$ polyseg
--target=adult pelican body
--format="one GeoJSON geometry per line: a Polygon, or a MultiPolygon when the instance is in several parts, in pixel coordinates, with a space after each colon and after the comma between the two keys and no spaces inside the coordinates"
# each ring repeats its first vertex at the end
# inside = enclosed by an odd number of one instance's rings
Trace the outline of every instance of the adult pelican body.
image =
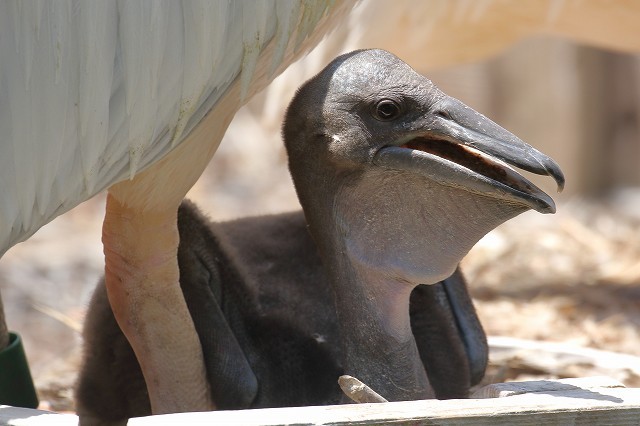
{"type": "MultiPolygon", "coordinates": [[[[0,121],[0,255],[15,244],[28,238],[42,225],[108,187],[103,237],[109,298],[119,322],[142,364],[154,412],[211,409],[200,346],[178,284],[176,213],[181,200],[200,175],[216,149],[227,126],[239,107],[325,34],[351,6],[351,2],[230,1],[68,2],[1,2],[0,7],[0,121]]],[[[9,342],[5,325],[0,326],[0,349],[9,342]]]]}

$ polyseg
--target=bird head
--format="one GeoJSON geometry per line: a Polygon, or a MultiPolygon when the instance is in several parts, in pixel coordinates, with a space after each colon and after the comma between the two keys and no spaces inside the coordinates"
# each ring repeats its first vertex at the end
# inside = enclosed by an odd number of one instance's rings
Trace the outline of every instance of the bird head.
{"type": "Polygon", "coordinates": [[[339,56],[298,91],[288,110],[283,132],[293,178],[313,234],[317,235],[321,230],[314,231],[314,224],[330,216],[346,240],[347,252],[357,261],[389,267],[403,279],[430,280],[446,277],[478,239],[501,223],[529,209],[544,213],[555,213],[554,200],[522,175],[517,169],[553,177],[560,191],[565,183],[559,167],[553,160],[481,114],[439,90],[434,84],[391,53],[381,50],[362,50],[339,56]]]}

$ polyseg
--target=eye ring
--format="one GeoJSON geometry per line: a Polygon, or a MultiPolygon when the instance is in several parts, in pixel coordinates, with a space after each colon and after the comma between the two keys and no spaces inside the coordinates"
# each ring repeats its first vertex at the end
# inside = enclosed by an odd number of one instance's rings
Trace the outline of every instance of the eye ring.
{"type": "Polygon", "coordinates": [[[401,112],[401,107],[399,103],[393,100],[389,99],[383,99],[376,103],[374,111],[374,117],[381,121],[389,121],[393,120],[399,116],[401,112]]]}

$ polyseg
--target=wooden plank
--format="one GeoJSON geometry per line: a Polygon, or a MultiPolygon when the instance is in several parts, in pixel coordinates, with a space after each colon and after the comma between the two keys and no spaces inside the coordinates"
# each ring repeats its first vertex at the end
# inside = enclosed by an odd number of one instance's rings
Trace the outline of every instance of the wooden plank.
{"type": "Polygon", "coordinates": [[[46,411],[0,405],[0,426],[77,426],[78,422],[78,417],[71,414],[59,414],[46,411]]]}
{"type": "Polygon", "coordinates": [[[604,424],[631,425],[640,425],[640,389],[614,388],[597,388],[566,391],[552,391],[518,395],[501,398],[436,401],[434,400],[334,406],[287,408],[176,414],[130,419],[129,426],[160,426],[181,424],[198,425],[240,424],[248,426],[266,425],[270,426],[299,425],[333,425],[337,426],[374,424],[379,425],[403,424],[422,425],[545,425],[600,425],[604,424]]]}
{"type": "MultiPolygon", "coordinates": [[[[511,396],[498,398],[439,401],[435,400],[317,407],[286,408],[175,414],[131,419],[128,424],[134,426],[158,426],[182,424],[201,425],[242,424],[248,426],[268,425],[272,426],[289,425],[363,425],[367,424],[458,425],[509,425],[513,424],[532,425],[599,425],[603,424],[640,425],[640,389],[617,388],[617,383],[608,379],[592,378],[557,381],[539,381],[505,384],[516,390],[511,396]],[[516,394],[522,390],[536,393],[516,394]]],[[[76,415],[0,406],[0,426],[39,426],[43,425],[62,426],[76,426],[78,421],[76,415]]]]}

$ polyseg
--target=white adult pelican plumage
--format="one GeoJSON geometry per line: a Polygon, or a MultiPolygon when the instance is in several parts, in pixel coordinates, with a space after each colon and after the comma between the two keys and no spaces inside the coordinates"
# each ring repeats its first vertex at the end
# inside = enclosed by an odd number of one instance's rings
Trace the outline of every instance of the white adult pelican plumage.
{"type": "Polygon", "coordinates": [[[0,200],[0,256],[13,245],[29,237],[44,224],[102,190],[109,188],[103,237],[109,297],[121,325],[142,364],[155,413],[211,409],[200,346],[178,285],[176,212],[179,203],[206,166],[236,110],[297,57],[312,46],[351,8],[351,2],[266,0],[262,1],[182,1],[88,2],[63,0],[54,2],[10,1],[0,2],[0,200]]]}

